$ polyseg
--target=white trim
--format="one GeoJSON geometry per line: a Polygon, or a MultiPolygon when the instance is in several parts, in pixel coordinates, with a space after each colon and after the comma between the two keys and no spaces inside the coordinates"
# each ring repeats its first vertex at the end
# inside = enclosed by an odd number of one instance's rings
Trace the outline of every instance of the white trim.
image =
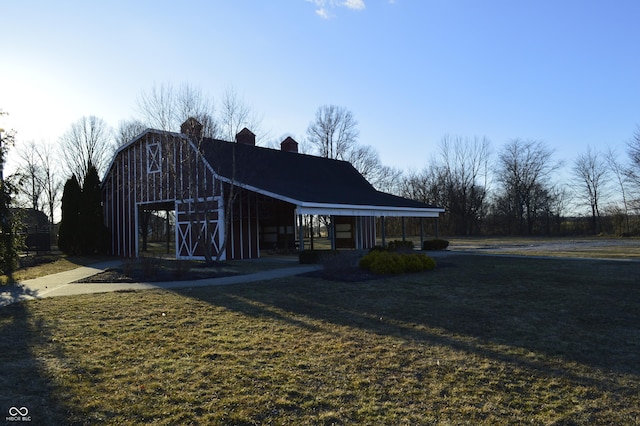
{"type": "Polygon", "coordinates": [[[222,176],[215,173],[216,177],[221,181],[235,186],[239,188],[248,190],[266,196],[293,204],[300,204],[301,201],[275,193],[258,188],[251,185],[244,184],[240,182],[222,176]]]}
{"type": "Polygon", "coordinates": [[[380,216],[395,217],[423,217],[438,218],[440,213],[444,212],[444,209],[434,208],[409,208],[381,206],[361,206],[339,205],[328,204],[314,206],[296,205],[296,214],[330,215],[343,216],[367,216],[376,217],[380,216]]]}
{"type": "Polygon", "coordinates": [[[138,258],[140,253],[139,242],[140,239],[139,234],[139,216],[138,203],[133,203],[135,204],[134,209],[134,227],[135,233],[134,231],[135,236],[134,243],[135,257],[138,258]]]}
{"type": "Polygon", "coordinates": [[[220,184],[220,195],[216,196],[218,199],[218,219],[220,224],[218,231],[219,246],[220,260],[226,260],[226,244],[223,246],[225,240],[226,228],[226,223],[225,208],[224,195],[223,191],[222,184],[220,184]]]}

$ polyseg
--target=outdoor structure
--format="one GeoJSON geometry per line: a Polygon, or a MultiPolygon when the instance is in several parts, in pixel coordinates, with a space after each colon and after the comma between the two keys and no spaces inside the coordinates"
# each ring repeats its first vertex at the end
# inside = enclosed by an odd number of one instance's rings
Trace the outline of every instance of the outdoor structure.
{"type": "Polygon", "coordinates": [[[181,134],[148,129],[117,151],[104,178],[102,187],[105,223],[110,230],[112,254],[124,257],[137,257],[139,253],[139,222],[142,211],[166,210],[175,212],[175,237],[176,259],[200,259],[220,254],[221,259],[259,258],[261,250],[277,248],[304,248],[304,217],[309,214],[330,217],[332,247],[338,248],[371,248],[376,242],[376,218],[401,217],[437,218],[444,209],[378,191],[362,177],[350,163],[298,153],[298,144],[290,137],[282,141],[280,150],[255,146],[255,134],[245,128],[236,135],[236,143],[202,137],[202,127],[195,119],[189,119],[181,126],[181,134]]]}

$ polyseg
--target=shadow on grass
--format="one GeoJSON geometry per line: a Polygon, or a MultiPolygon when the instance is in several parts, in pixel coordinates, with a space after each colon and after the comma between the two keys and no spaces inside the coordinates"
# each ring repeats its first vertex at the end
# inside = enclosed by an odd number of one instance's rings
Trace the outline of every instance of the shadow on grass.
{"type": "Polygon", "coordinates": [[[38,292],[18,283],[13,283],[0,287],[0,309],[9,305],[22,301],[37,297],[38,292]]]}
{"type": "Polygon", "coordinates": [[[199,289],[183,294],[257,318],[266,318],[305,328],[313,327],[318,322],[355,328],[422,344],[443,346],[529,370],[534,374],[569,379],[578,384],[592,385],[604,391],[626,393],[630,389],[618,387],[616,375],[640,375],[640,289],[635,280],[640,274],[640,263],[551,259],[516,259],[461,255],[441,260],[442,267],[433,272],[358,283],[343,283],[298,277],[282,281],[215,289],[199,289]]]}
{"type": "Polygon", "coordinates": [[[36,347],[46,344],[50,339],[41,323],[34,321],[24,303],[14,303],[14,304],[0,308],[0,382],[0,420],[5,424],[29,424],[50,425],[69,424],[67,415],[68,409],[62,401],[55,397],[54,386],[44,373],[43,361],[35,352],[36,347]]]}

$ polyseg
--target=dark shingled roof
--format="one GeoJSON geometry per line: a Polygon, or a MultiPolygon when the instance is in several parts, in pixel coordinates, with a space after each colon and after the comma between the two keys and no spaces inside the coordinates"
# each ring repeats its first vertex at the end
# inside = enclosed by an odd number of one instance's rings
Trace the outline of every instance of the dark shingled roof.
{"type": "Polygon", "coordinates": [[[411,208],[439,208],[435,206],[377,191],[349,162],[255,146],[229,142],[215,139],[204,138],[201,147],[204,156],[217,174],[234,182],[300,202],[313,203],[411,208]],[[236,159],[235,178],[232,164],[234,154],[236,159]]]}

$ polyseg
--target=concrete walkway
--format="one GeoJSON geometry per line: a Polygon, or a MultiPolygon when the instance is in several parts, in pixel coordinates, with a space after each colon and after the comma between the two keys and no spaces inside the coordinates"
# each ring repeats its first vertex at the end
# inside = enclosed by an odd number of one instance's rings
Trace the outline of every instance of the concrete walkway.
{"type": "Polygon", "coordinates": [[[24,300],[39,299],[43,298],[95,293],[101,293],[122,290],[133,290],[183,288],[225,285],[271,280],[311,272],[318,269],[318,265],[297,265],[262,271],[250,274],[188,281],[175,281],[144,283],[75,283],[75,281],[86,278],[101,272],[108,268],[119,265],[120,261],[104,262],[30,280],[0,288],[0,307],[24,300]]]}

